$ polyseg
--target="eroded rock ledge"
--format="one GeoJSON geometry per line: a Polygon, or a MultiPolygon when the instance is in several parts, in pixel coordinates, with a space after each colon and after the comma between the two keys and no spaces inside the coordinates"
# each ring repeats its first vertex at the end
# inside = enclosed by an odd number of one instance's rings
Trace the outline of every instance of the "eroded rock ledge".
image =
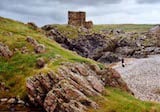
{"type": "Polygon", "coordinates": [[[58,73],[55,73],[51,71],[45,74],[41,73],[27,79],[26,85],[28,93],[29,98],[33,104],[41,106],[48,112],[84,112],[86,111],[88,107],[97,108],[98,108],[98,104],[91,99],[91,97],[100,96],[100,97],[107,93],[105,93],[105,86],[119,87],[120,88],[126,91],[130,92],[130,91],[127,86],[126,83],[124,83],[119,74],[112,69],[104,68],[106,69],[100,70],[98,66],[93,65],[83,64],[76,63],[76,64],[67,63],[59,68],[57,72],[58,73]]]}

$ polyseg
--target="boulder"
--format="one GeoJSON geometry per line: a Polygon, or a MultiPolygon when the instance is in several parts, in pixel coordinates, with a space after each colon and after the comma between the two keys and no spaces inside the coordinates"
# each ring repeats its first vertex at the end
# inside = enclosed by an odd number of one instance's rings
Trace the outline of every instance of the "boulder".
{"type": "Polygon", "coordinates": [[[0,82],[0,91],[9,91],[9,89],[4,82],[0,82]]]}
{"type": "Polygon", "coordinates": [[[28,53],[28,51],[27,46],[26,48],[25,46],[21,48],[21,53],[24,54],[28,53]]]}
{"type": "Polygon", "coordinates": [[[7,102],[8,100],[8,98],[2,98],[1,100],[0,98],[0,102],[7,102]]]}
{"type": "Polygon", "coordinates": [[[12,37],[13,35],[13,33],[11,32],[3,32],[2,34],[5,36],[12,37]]]}
{"type": "Polygon", "coordinates": [[[117,35],[121,34],[125,34],[125,32],[121,29],[114,29],[110,30],[109,34],[117,35]]]}
{"type": "Polygon", "coordinates": [[[111,63],[120,61],[120,57],[117,55],[111,52],[107,52],[101,56],[97,61],[101,62],[102,63],[111,63]]]}
{"type": "Polygon", "coordinates": [[[38,44],[37,47],[36,45],[34,49],[36,53],[44,53],[45,51],[45,46],[42,44],[38,44]]]}
{"type": "Polygon", "coordinates": [[[16,102],[18,101],[14,98],[10,98],[7,102],[7,103],[12,104],[18,103],[16,102]]]}
{"type": "Polygon", "coordinates": [[[118,54],[123,55],[121,56],[129,57],[133,55],[135,51],[135,48],[126,46],[127,47],[118,47],[115,52],[118,54]]]}
{"type": "Polygon", "coordinates": [[[28,36],[26,40],[28,42],[34,46],[34,49],[35,53],[44,53],[46,48],[45,47],[43,44],[39,44],[36,40],[31,37],[28,36]]]}
{"type": "Polygon", "coordinates": [[[38,44],[38,42],[34,39],[33,38],[28,36],[26,40],[28,42],[34,46],[37,46],[38,44]]]}
{"type": "Polygon", "coordinates": [[[26,23],[33,29],[35,30],[39,28],[38,27],[35,23],[31,22],[26,23]]]}
{"type": "Polygon", "coordinates": [[[9,48],[8,46],[0,42],[0,56],[2,56],[6,58],[10,58],[13,54],[13,53],[9,48]]]}
{"type": "Polygon", "coordinates": [[[55,26],[51,25],[46,25],[41,28],[46,31],[51,31],[49,30],[55,29],[55,26]]]}
{"type": "Polygon", "coordinates": [[[38,58],[36,64],[37,67],[39,68],[43,68],[45,66],[45,62],[46,63],[44,58],[38,58]]]}

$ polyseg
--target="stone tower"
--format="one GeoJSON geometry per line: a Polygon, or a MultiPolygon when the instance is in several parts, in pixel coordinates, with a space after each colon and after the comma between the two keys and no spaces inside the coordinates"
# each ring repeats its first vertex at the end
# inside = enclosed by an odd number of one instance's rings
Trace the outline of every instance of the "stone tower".
{"type": "Polygon", "coordinates": [[[90,28],[93,26],[93,22],[91,21],[87,21],[86,23],[86,12],[78,11],[80,12],[69,11],[68,14],[68,23],[69,25],[78,26],[82,26],[89,29],[90,28]]]}

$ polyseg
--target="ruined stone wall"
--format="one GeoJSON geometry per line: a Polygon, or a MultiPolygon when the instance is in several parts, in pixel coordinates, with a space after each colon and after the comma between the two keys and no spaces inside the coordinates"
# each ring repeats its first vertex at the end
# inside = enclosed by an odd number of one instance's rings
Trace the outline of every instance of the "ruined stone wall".
{"type": "Polygon", "coordinates": [[[69,11],[68,14],[68,24],[70,25],[79,26],[83,26],[85,22],[86,17],[86,13],[84,12],[75,12],[69,11]]]}
{"type": "Polygon", "coordinates": [[[78,26],[82,26],[89,29],[90,28],[92,28],[93,24],[93,22],[91,21],[86,21],[86,12],[77,12],[69,11],[68,14],[68,23],[69,25],[78,26]]]}
{"type": "Polygon", "coordinates": [[[93,22],[91,21],[86,21],[84,27],[88,29],[92,28],[93,26],[93,22]]]}

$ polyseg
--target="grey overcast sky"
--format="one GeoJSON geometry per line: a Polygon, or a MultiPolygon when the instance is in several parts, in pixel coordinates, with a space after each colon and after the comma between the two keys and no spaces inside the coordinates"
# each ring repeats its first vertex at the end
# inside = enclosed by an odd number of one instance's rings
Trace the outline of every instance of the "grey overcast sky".
{"type": "Polygon", "coordinates": [[[47,24],[63,24],[67,23],[67,14],[68,10],[79,11],[86,11],[87,13],[87,20],[92,20],[96,24],[120,24],[124,23],[143,24],[159,24],[160,22],[160,0],[0,0],[0,16],[8,18],[10,18],[21,21],[26,23],[31,21],[36,23],[37,25],[41,26],[47,24]]]}

